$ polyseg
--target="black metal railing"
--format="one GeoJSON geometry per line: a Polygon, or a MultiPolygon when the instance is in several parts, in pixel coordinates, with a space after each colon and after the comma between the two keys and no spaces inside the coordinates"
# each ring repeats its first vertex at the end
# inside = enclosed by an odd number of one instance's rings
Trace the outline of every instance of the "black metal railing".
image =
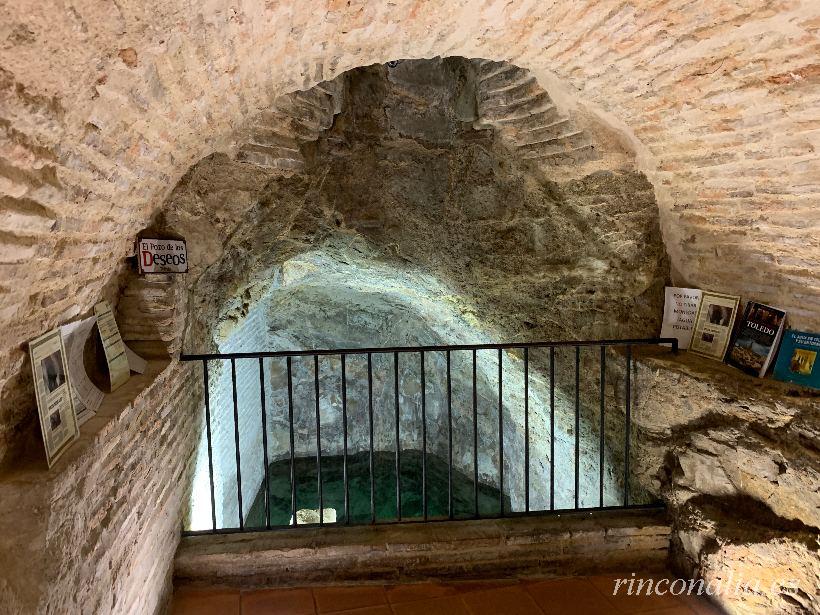
{"type": "Polygon", "coordinates": [[[637,504],[630,502],[630,477],[633,347],[667,345],[677,353],[677,340],[671,338],[433,346],[197,354],[182,354],[180,361],[201,362],[203,371],[205,440],[210,497],[211,529],[186,530],[183,534],[219,533],[326,524],[323,473],[322,425],[320,406],[320,357],[333,357],[340,360],[343,511],[339,524],[351,524],[351,489],[349,473],[348,357],[366,358],[367,414],[365,453],[369,470],[369,518],[358,522],[376,524],[466,518],[455,513],[454,493],[454,432],[452,355],[466,352],[472,380],[471,403],[472,423],[472,509],[467,518],[487,518],[554,513],[657,507],[657,502],[637,504]],[[243,498],[242,449],[240,442],[240,414],[237,387],[237,362],[258,361],[260,421],[262,445],[263,482],[260,492],[264,510],[264,522],[250,527],[246,522],[243,498]],[[293,359],[312,358],[312,394],[315,401],[315,471],[318,523],[298,523],[297,480],[297,457],[295,444],[293,359]],[[234,528],[217,522],[211,369],[208,362],[218,362],[222,371],[229,365],[232,410],[237,514],[234,528]],[[421,513],[410,518],[402,515],[402,459],[399,357],[418,356],[421,428],[421,513]],[[270,442],[266,385],[265,358],[284,363],[289,448],[280,461],[289,462],[290,523],[271,523],[271,506],[271,492],[269,448],[270,442]],[[478,392],[477,352],[497,351],[497,437],[498,467],[497,511],[480,511],[478,392]],[[444,358],[444,381],[447,429],[446,514],[431,516],[428,506],[428,437],[426,356],[440,352],[444,358]],[[558,349],[574,349],[574,380],[574,469],[573,507],[560,507],[556,500],[556,353],[558,349]],[[523,510],[513,511],[505,496],[505,415],[504,394],[510,385],[504,382],[504,356],[512,351],[523,360],[523,510]],[[622,349],[623,373],[617,372],[622,380],[623,415],[618,414],[618,427],[623,421],[622,463],[623,471],[618,504],[605,506],[605,471],[608,351],[622,349]],[[581,505],[581,406],[582,374],[586,383],[599,391],[598,430],[598,480],[597,506],[581,505]],[[392,461],[395,475],[395,517],[387,520],[377,518],[376,473],[374,467],[374,414],[394,420],[392,461]],[[533,400],[531,378],[532,355],[538,348],[547,351],[543,373],[549,375],[549,433],[530,433],[533,400]],[[549,436],[549,505],[534,509],[531,504],[532,439],[542,442],[549,436]],[[374,356],[392,357],[392,403],[374,405],[374,356]],[[599,349],[600,372],[581,371],[581,348],[599,349]]]}

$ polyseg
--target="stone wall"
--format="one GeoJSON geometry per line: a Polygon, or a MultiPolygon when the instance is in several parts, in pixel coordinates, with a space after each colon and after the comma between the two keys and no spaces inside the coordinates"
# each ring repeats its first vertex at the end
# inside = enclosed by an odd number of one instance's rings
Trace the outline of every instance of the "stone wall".
{"type": "MultiPolygon", "coordinates": [[[[196,166],[176,190],[163,217],[171,232],[208,240],[211,235],[203,221],[190,222],[200,200],[227,197],[221,208],[238,207],[235,231],[216,249],[224,258],[209,267],[200,254],[192,255],[193,286],[187,347],[270,349],[400,346],[573,338],[643,337],[657,333],[667,262],[659,234],[657,205],[645,177],[625,166],[617,171],[599,170],[554,182],[538,176],[509,154],[506,135],[499,144],[493,131],[475,127],[481,84],[473,63],[459,57],[356,69],[336,80],[334,89],[343,101],[332,126],[304,148],[304,176],[273,177],[262,164],[254,181],[250,168],[216,156],[196,166]],[[241,201],[229,193],[251,188],[241,201]],[[266,336],[259,306],[268,311],[266,336]]],[[[212,381],[218,518],[236,518],[236,473],[230,377],[227,363],[212,381]]],[[[519,353],[505,354],[505,487],[515,510],[523,510],[523,362],[519,353]]],[[[573,376],[570,355],[557,355],[556,506],[569,506],[574,498],[573,376]]],[[[238,410],[242,447],[243,504],[262,467],[258,369],[237,361],[238,410]]],[[[479,454],[479,476],[484,483],[499,484],[497,405],[498,377],[495,356],[480,352],[478,364],[479,432],[486,445],[479,454]]],[[[290,455],[287,385],[284,361],[266,362],[270,461],[290,455]]],[[[295,454],[315,455],[313,366],[293,361],[295,454]]],[[[340,362],[336,358],[320,364],[323,453],[342,453],[340,362]]],[[[464,403],[472,383],[464,354],[454,355],[456,467],[471,475],[473,463],[471,407],[464,403]]],[[[402,447],[422,449],[418,358],[402,356],[400,380],[402,447]]],[[[598,398],[584,394],[581,503],[591,505],[598,496],[598,398]]],[[[375,449],[394,450],[392,369],[376,356],[375,449]]],[[[350,431],[350,451],[366,450],[361,365],[350,364],[350,431]]],[[[612,439],[605,471],[607,503],[615,503],[620,492],[624,425],[614,414],[609,423],[612,439]]],[[[549,437],[534,438],[533,507],[548,507],[550,488],[543,476],[551,462],[549,437]]],[[[532,359],[532,417],[535,433],[548,431],[546,364],[532,359]]],[[[443,425],[443,356],[428,355],[428,417],[430,425],[443,425]]],[[[597,396],[597,358],[584,353],[583,384],[589,380],[597,396]]],[[[446,456],[446,441],[431,435],[428,450],[446,456]]],[[[201,443],[196,484],[204,487],[205,451],[201,443]]]]}
{"type": "Polygon", "coordinates": [[[820,610],[820,549],[820,452],[818,448],[818,421],[820,417],[820,398],[816,393],[795,391],[787,384],[753,378],[723,365],[685,354],[671,361],[668,356],[646,356],[638,359],[635,370],[634,419],[637,430],[635,462],[640,480],[668,503],[674,520],[673,551],[680,573],[698,572],[705,580],[725,591],[717,600],[731,613],[808,613],[820,610]],[[732,591],[740,582],[742,591],[732,591]]]}
{"type": "Polygon", "coordinates": [[[400,583],[434,580],[473,579],[484,582],[489,579],[622,573],[626,570],[639,570],[651,574],[663,571],[667,561],[670,532],[662,513],[633,511],[603,514],[594,519],[584,514],[555,516],[547,522],[542,518],[456,521],[447,524],[447,532],[437,524],[382,525],[374,527],[326,527],[318,536],[314,529],[295,529],[290,531],[241,534],[213,537],[192,537],[183,539],[175,564],[175,576],[179,582],[208,585],[215,584],[249,588],[276,586],[387,582],[400,583]]]}
{"type": "MultiPolygon", "coordinates": [[[[469,315],[477,311],[465,298],[418,268],[384,261],[385,255],[364,241],[343,233],[322,247],[287,261],[265,296],[219,349],[260,350],[492,343],[499,335],[469,315]]],[[[555,507],[571,507],[574,496],[574,355],[561,349],[556,354],[555,412],[556,416],[554,469],[550,443],[550,388],[547,350],[532,350],[529,366],[529,411],[531,468],[530,501],[533,510],[550,508],[550,471],[555,472],[555,507]]],[[[499,487],[499,375],[496,351],[481,351],[476,354],[476,423],[473,419],[471,352],[451,352],[453,459],[456,469],[472,477],[474,460],[473,429],[478,428],[478,472],[481,482],[499,487]]],[[[237,506],[232,393],[229,362],[211,362],[211,408],[218,525],[222,528],[237,525],[237,506]]],[[[524,365],[521,351],[506,351],[502,359],[504,423],[504,489],[513,511],[524,511],[524,365]]],[[[263,465],[258,361],[241,359],[236,360],[237,409],[240,423],[243,500],[247,507],[249,486],[258,488],[263,465]]],[[[445,355],[439,351],[425,354],[425,385],[426,451],[448,460],[449,446],[445,355]]],[[[295,456],[312,458],[316,455],[316,405],[313,358],[294,358],[291,373],[295,456]]],[[[288,384],[285,359],[264,360],[269,462],[290,457],[288,384]]],[[[336,355],[319,359],[319,408],[323,456],[343,454],[341,359],[336,355]]],[[[373,354],[373,450],[393,453],[396,435],[393,354],[373,354]]],[[[403,450],[422,450],[421,374],[419,353],[399,354],[400,443],[403,450]]],[[[370,450],[366,356],[353,354],[346,362],[347,450],[351,453],[370,450]]],[[[579,502],[586,507],[599,504],[599,444],[597,383],[595,395],[582,394],[579,502]]],[[[605,452],[605,504],[618,504],[622,495],[623,422],[617,418],[624,399],[609,395],[611,444],[605,452]]],[[[195,530],[211,525],[209,494],[198,490],[192,503],[197,510],[195,530]]],[[[195,485],[208,489],[205,441],[202,433],[195,485]]],[[[597,348],[583,350],[585,382],[590,371],[598,375],[597,348]]],[[[610,370],[624,360],[610,354],[610,370]]]]}
{"type": "MultiPolygon", "coordinates": [[[[230,361],[209,362],[212,455],[214,472],[217,521],[218,527],[238,527],[237,471],[233,403],[232,373],[230,361]]],[[[264,471],[262,429],[262,419],[259,366],[257,361],[241,360],[235,362],[236,391],[243,506],[243,518],[247,515],[262,481],[264,471]]],[[[267,313],[260,304],[251,310],[246,318],[218,348],[220,352],[252,352],[268,348],[267,313]]],[[[191,502],[198,509],[194,514],[199,522],[190,525],[190,529],[206,529],[211,526],[210,496],[207,476],[208,468],[206,432],[200,431],[197,451],[196,472],[201,479],[193,482],[200,490],[193,494],[191,502]]],[[[269,381],[266,377],[266,398],[269,406],[273,394],[269,381]]],[[[201,371],[201,363],[197,362],[194,369],[201,371]]]]}

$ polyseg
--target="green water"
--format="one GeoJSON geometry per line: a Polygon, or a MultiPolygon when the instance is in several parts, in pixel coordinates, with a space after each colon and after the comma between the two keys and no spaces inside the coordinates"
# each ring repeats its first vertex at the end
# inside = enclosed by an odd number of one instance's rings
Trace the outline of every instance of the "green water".
{"type": "MultiPolygon", "coordinates": [[[[369,453],[348,455],[348,471],[350,523],[369,523],[371,519],[371,485],[369,465],[369,453]]],[[[376,522],[397,521],[395,457],[393,453],[376,452],[374,456],[374,494],[376,522]]],[[[418,451],[401,451],[401,511],[403,520],[422,518],[422,454],[418,451]]],[[[270,525],[288,525],[291,518],[290,460],[283,460],[269,464],[270,525]]],[[[428,518],[446,518],[448,514],[448,469],[446,460],[427,454],[427,488],[428,518]]],[[[335,508],[338,522],[344,522],[344,501],[343,456],[332,456],[321,459],[323,502],[324,508],[335,508]]],[[[316,458],[296,458],[295,463],[297,509],[319,509],[316,458]]],[[[473,477],[453,469],[453,508],[455,518],[470,518],[475,516],[475,498],[473,477]]],[[[495,487],[479,482],[479,514],[483,516],[497,516],[500,511],[499,490],[495,487]]],[[[245,523],[245,527],[264,527],[265,523],[263,479],[245,523]]],[[[509,511],[509,498],[504,496],[504,510],[509,511]]]]}

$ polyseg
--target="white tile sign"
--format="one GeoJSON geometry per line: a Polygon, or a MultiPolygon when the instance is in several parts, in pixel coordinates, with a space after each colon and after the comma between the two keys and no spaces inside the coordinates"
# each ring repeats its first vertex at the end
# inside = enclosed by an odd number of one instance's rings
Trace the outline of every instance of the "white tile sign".
{"type": "Polygon", "coordinates": [[[185,241],[168,239],[139,239],[137,254],[139,265],[140,273],[184,273],[188,271],[188,261],[185,241]]]}

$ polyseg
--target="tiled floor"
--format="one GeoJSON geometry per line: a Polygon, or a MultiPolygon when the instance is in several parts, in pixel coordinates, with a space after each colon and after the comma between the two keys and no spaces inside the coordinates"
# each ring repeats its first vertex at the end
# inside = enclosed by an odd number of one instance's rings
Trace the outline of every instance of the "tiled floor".
{"type": "Polygon", "coordinates": [[[174,596],[173,615],[309,615],[332,613],[339,615],[605,615],[717,615],[722,612],[702,598],[666,595],[626,595],[623,589],[613,597],[614,580],[621,577],[599,576],[595,577],[516,581],[482,581],[393,585],[377,585],[276,589],[245,591],[225,589],[178,588],[174,596]]]}

